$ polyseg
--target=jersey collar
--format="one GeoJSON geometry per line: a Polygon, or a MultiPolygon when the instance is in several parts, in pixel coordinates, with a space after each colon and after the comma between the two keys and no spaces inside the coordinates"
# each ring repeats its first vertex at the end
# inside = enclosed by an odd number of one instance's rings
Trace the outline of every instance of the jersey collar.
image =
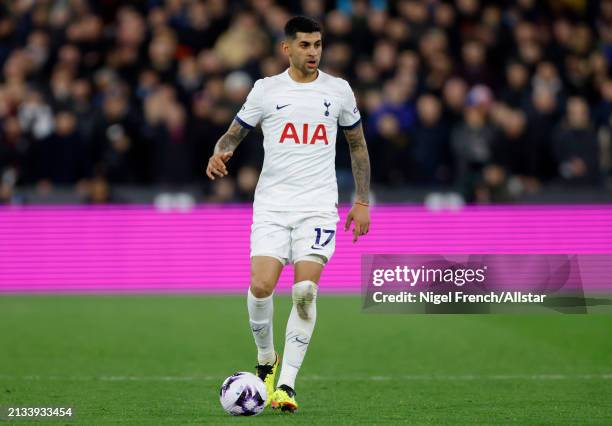
{"type": "Polygon", "coordinates": [[[304,83],[297,82],[290,77],[289,72],[289,68],[287,68],[284,73],[287,79],[290,82],[294,85],[298,86],[299,87],[306,87],[311,86],[317,84],[321,81],[323,72],[319,69],[317,70],[318,74],[316,79],[310,82],[304,83]]]}

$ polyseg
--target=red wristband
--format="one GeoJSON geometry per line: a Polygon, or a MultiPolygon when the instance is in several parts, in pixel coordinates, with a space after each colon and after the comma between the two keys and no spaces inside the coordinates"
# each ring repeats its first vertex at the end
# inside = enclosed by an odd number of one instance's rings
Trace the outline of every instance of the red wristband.
{"type": "Polygon", "coordinates": [[[369,207],[369,204],[368,203],[356,202],[358,201],[354,202],[354,204],[356,204],[364,206],[369,207]]]}

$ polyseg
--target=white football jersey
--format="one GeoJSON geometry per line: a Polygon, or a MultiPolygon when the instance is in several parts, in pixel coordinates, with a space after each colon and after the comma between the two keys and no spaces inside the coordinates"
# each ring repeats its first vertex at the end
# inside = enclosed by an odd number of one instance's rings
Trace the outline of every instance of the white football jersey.
{"type": "Polygon", "coordinates": [[[360,122],[360,115],[353,92],[345,80],[334,77],[319,70],[316,80],[308,83],[298,83],[291,78],[287,70],[281,74],[257,80],[235,120],[246,128],[251,129],[261,123],[264,139],[264,163],[255,194],[254,210],[287,211],[337,211],[338,194],[335,167],[336,137],[338,128],[352,128],[360,122]]]}

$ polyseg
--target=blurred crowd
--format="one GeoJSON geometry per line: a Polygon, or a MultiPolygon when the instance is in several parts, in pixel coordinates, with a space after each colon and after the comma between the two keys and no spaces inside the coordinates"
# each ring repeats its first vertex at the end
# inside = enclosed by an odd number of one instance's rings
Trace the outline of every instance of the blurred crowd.
{"type": "MultiPolygon", "coordinates": [[[[0,5],[0,201],[13,202],[22,187],[35,187],[40,194],[52,193],[56,187],[70,187],[90,203],[112,202],[114,185],[147,185],[175,190],[191,184],[201,187],[203,199],[213,202],[251,200],[262,161],[261,133],[251,131],[231,161],[231,175],[212,184],[205,179],[204,166],[218,138],[224,133],[256,79],[282,72],[288,65],[279,48],[285,22],[297,13],[318,19],[324,26],[323,70],[348,80],[356,93],[370,150],[374,185],[399,188],[412,185],[458,189],[468,203],[507,201],[542,190],[551,182],[605,190],[611,169],[612,83],[609,72],[612,56],[612,1],[566,0],[451,0],[293,0],[226,1],[222,0],[10,0],[0,5]]],[[[337,162],[340,187],[351,187],[349,150],[339,134],[337,162]]]]}

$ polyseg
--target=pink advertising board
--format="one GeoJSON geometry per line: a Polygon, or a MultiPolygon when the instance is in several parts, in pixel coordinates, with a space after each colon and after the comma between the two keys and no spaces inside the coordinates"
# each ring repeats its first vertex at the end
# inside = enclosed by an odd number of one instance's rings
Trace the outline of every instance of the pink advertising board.
{"type": "MultiPolygon", "coordinates": [[[[245,293],[249,279],[249,240],[252,211],[250,205],[201,205],[188,212],[162,212],[151,206],[59,207],[0,207],[0,293],[43,293],[66,292],[91,293],[182,293],[186,292],[229,293],[245,293]]],[[[371,232],[354,245],[350,235],[342,230],[348,207],[340,208],[341,220],[338,227],[336,252],[321,280],[321,292],[360,292],[360,255],[377,253],[400,254],[478,253],[485,254],[561,254],[612,253],[612,206],[597,205],[567,206],[506,206],[466,207],[457,211],[431,211],[420,205],[382,205],[373,207],[371,232]]],[[[278,291],[287,291],[292,279],[292,268],[285,268],[278,291]]]]}

